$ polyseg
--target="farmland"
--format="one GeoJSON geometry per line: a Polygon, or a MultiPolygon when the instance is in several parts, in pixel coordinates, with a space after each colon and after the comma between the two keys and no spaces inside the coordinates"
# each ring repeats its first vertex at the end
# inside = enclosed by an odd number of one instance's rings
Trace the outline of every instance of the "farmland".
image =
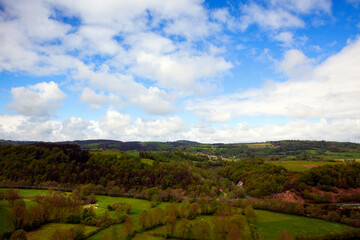
{"type": "Polygon", "coordinates": [[[286,160],[282,161],[271,161],[269,162],[278,166],[281,166],[285,168],[290,171],[299,172],[303,172],[315,167],[327,165],[331,165],[342,164],[345,162],[340,162],[320,161],[297,161],[286,160]]]}
{"type": "MultiPolygon", "coordinates": [[[[332,232],[340,232],[352,229],[352,227],[345,225],[322,220],[260,210],[255,210],[255,223],[258,234],[265,239],[278,239],[279,234],[284,230],[288,231],[292,235],[314,236],[332,232]]],[[[115,239],[114,235],[118,239],[125,239],[122,232],[123,224],[116,224],[101,230],[97,227],[80,224],[49,223],[42,226],[38,229],[29,232],[27,236],[29,240],[36,239],[49,239],[56,233],[61,232],[81,230],[85,236],[91,235],[88,239],[92,240],[103,239],[115,239]]],[[[98,195],[96,197],[97,203],[93,205],[95,208],[96,215],[101,216],[108,210],[107,206],[118,202],[122,202],[131,204],[132,208],[130,215],[134,217],[135,223],[135,228],[138,232],[133,239],[164,239],[164,233],[168,231],[166,226],[161,226],[148,230],[142,231],[138,220],[139,214],[143,211],[151,211],[152,208],[150,202],[146,200],[98,195]]],[[[23,194],[22,196],[26,201],[28,207],[36,204],[34,197],[37,195],[43,195],[47,192],[43,190],[27,189],[20,189],[19,192],[23,194]]],[[[194,226],[205,221],[208,225],[210,229],[215,229],[215,222],[213,216],[205,216],[199,215],[195,219],[190,220],[189,224],[194,226]]],[[[11,208],[7,201],[3,200],[0,202],[1,232],[7,231],[5,213],[11,208]]],[[[241,233],[244,239],[253,239],[252,234],[248,224],[244,224],[241,233]]],[[[217,233],[212,230],[207,235],[212,239],[217,239],[217,233]]],[[[115,222],[116,218],[114,211],[110,211],[110,216],[115,222]]],[[[164,208],[169,204],[167,203],[161,203],[156,207],[164,208]]],[[[242,222],[247,223],[246,216],[242,216],[242,222]]],[[[176,230],[180,225],[180,218],[175,227],[176,230]]]]}
{"type": "Polygon", "coordinates": [[[284,230],[290,232],[294,237],[298,235],[309,236],[313,236],[320,235],[325,233],[334,232],[340,232],[348,230],[353,228],[346,225],[335,223],[330,222],[322,220],[292,215],[272,212],[268,211],[260,210],[256,210],[256,221],[257,229],[264,239],[274,240],[278,239],[278,235],[284,230]]]}

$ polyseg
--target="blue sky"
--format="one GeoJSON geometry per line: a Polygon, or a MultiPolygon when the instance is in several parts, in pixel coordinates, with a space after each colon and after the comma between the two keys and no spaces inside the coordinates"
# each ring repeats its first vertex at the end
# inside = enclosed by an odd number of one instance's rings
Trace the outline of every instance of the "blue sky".
{"type": "Polygon", "coordinates": [[[360,142],[360,0],[354,0],[273,0],[265,1],[135,0],[131,1],[107,0],[61,0],[0,0],[0,139],[58,141],[81,139],[113,139],[127,141],[171,141],[183,139],[207,143],[220,142],[256,142],[288,139],[345,141],[360,142]]]}

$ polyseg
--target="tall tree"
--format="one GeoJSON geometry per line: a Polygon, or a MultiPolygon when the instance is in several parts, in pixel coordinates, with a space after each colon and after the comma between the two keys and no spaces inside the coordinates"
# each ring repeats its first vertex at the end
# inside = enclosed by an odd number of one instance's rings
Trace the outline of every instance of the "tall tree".
{"type": "Polygon", "coordinates": [[[127,217],[125,220],[124,225],[123,223],[122,231],[126,239],[130,239],[131,237],[134,233],[134,226],[133,217],[127,217]]]}
{"type": "Polygon", "coordinates": [[[26,205],[24,201],[22,199],[18,199],[16,200],[15,200],[11,209],[11,212],[7,214],[7,220],[10,227],[11,225],[14,230],[20,229],[22,229],[26,226],[28,219],[28,210],[26,209],[26,205]]]}
{"type": "Polygon", "coordinates": [[[210,226],[208,222],[204,220],[203,220],[194,224],[193,232],[194,236],[196,239],[205,240],[210,238],[210,226]]]}
{"type": "Polygon", "coordinates": [[[179,237],[183,239],[185,239],[186,234],[188,230],[190,222],[188,219],[184,218],[182,218],[178,225],[177,230],[177,237],[179,237]]]}

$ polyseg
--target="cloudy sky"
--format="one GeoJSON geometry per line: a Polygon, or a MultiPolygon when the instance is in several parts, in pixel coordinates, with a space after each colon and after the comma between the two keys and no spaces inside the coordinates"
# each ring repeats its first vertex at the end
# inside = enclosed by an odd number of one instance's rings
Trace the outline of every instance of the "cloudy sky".
{"type": "Polygon", "coordinates": [[[175,0],[0,0],[0,139],[57,141],[81,139],[113,139],[125,141],[170,141],[182,139],[211,143],[255,142],[286,139],[347,141],[360,143],[360,0],[231,0],[227,1],[175,0]]]}

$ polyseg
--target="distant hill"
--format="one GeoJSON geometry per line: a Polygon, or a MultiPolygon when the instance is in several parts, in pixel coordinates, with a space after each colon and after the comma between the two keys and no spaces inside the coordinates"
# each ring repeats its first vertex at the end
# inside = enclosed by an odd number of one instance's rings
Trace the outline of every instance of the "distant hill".
{"type": "MultiPolygon", "coordinates": [[[[249,143],[227,144],[220,143],[212,144],[204,144],[192,141],[182,140],[171,142],[146,142],[134,141],[126,142],[114,140],[99,139],[97,140],[81,140],[62,142],[56,142],[59,144],[78,144],[83,150],[132,151],[137,151],[141,152],[150,151],[161,151],[184,152],[195,154],[200,154],[220,156],[227,158],[252,158],[257,157],[272,160],[282,159],[287,160],[323,160],[346,159],[360,159],[360,144],[356,143],[344,142],[316,141],[285,140],[281,141],[271,141],[263,143],[249,143]]],[[[22,141],[0,140],[0,145],[17,145],[34,144],[34,141],[22,141]]]]}
{"type": "MultiPolygon", "coordinates": [[[[202,145],[197,142],[184,140],[180,140],[172,142],[146,142],[134,141],[126,142],[114,140],[99,139],[97,140],[80,140],[60,142],[55,142],[58,143],[75,144],[79,145],[82,149],[89,150],[109,150],[132,151],[132,150],[139,151],[171,151],[178,147],[185,146],[198,145],[202,145]]],[[[20,141],[4,140],[0,140],[0,145],[25,145],[39,143],[35,141],[20,141]]]]}

